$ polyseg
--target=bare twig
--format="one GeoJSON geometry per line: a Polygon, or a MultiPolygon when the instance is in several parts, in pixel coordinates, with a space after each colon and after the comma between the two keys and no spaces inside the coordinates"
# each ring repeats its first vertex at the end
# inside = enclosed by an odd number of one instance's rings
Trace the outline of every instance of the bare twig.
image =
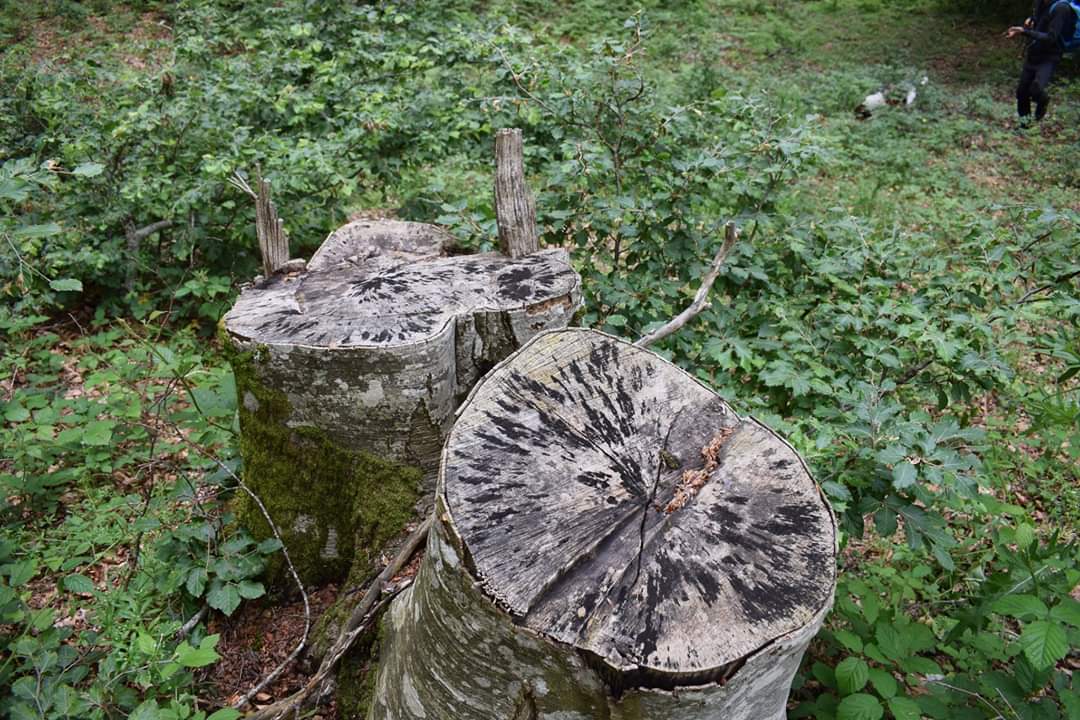
{"type": "Polygon", "coordinates": [[[175,635],[176,639],[184,639],[202,620],[206,615],[208,611],[208,605],[203,605],[201,609],[180,627],[175,635]]]}
{"type": "Polygon", "coordinates": [[[127,234],[128,239],[134,242],[138,242],[161,230],[171,227],[173,224],[173,219],[166,219],[152,223],[141,228],[129,230],[127,234]]]}
{"type": "MultiPolygon", "coordinates": [[[[431,523],[430,517],[412,532],[401,549],[395,557],[371,584],[360,602],[353,611],[338,637],[322,661],[318,670],[301,689],[290,696],[247,716],[247,720],[279,720],[292,711],[298,711],[313,693],[321,688],[336,666],[356,641],[367,629],[380,612],[395,596],[412,583],[407,581],[383,598],[383,592],[387,584],[406,564],[427,537],[431,523]]],[[[232,706],[238,710],[244,703],[238,702],[232,706]]]]}
{"type": "Polygon", "coordinates": [[[257,694],[279,677],[284,670],[298,658],[306,645],[311,625],[311,613],[309,599],[278,529],[261,499],[224,463],[215,457],[209,458],[229,475],[246,494],[255,502],[268,524],[274,536],[282,545],[282,552],[289,571],[301,594],[304,606],[305,620],[303,634],[295,649],[280,664],[233,704],[233,708],[239,709],[245,705],[257,694]]]}
{"type": "Polygon", "coordinates": [[[708,295],[715,281],[726,258],[736,243],[738,236],[738,232],[733,222],[728,222],[725,227],[725,238],[701,284],[691,305],[670,321],[661,327],[637,340],[634,344],[640,347],[646,347],[678,331],[688,322],[708,307],[708,295]]]}

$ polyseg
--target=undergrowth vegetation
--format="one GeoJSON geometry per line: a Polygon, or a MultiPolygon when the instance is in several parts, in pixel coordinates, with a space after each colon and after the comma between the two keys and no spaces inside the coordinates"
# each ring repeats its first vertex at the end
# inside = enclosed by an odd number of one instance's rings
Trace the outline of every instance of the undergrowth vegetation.
{"type": "Polygon", "coordinates": [[[219,657],[203,610],[228,615],[265,592],[258,577],[279,544],[253,542],[227,511],[238,467],[233,378],[214,342],[213,326],[255,269],[254,209],[227,179],[259,169],[270,181],[297,254],[306,254],[352,213],[375,210],[447,226],[467,249],[492,249],[495,237],[490,168],[494,130],[521,126],[545,243],[567,246],[586,281],[583,323],[635,339],[688,305],[729,219],[743,232],[714,289],[712,307],[657,349],[786,435],[806,458],[837,512],[843,533],[837,606],[797,678],[790,715],[828,719],[1080,718],[1080,562],[1076,548],[1080,514],[1080,177],[1076,63],[1065,63],[1049,120],[1034,132],[1012,130],[1011,85],[1019,54],[983,18],[952,14],[938,3],[864,0],[650,3],[595,2],[386,5],[182,0],[176,3],[53,3],[3,16],[0,67],[0,368],[0,643],[0,711],[17,718],[234,718],[202,671],[219,657]],[[851,113],[862,97],[887,85],[918,92],[912,107],[885,108],[863,122],[851,113]]]}

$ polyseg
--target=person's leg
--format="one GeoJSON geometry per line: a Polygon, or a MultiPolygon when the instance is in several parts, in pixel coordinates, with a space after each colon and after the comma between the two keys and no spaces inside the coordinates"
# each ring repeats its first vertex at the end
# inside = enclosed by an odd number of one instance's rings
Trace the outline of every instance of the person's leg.
{"type": "Polygon", "coordinates": [[[1017,113],[1020,118],[1024,119],[1031,115],[1031,85],[1035,78],[1035,68],[1025,62],[1023,66],[1019,82],[1016,89],[1017,107],[1017,113]]]}
{"type": "Polygon", "coordinates": [[[1056,61],[1051,61],[1042,63],[1035,68],[1034,79],[1031,86],[1031,95],[1036,101],[1036,109],[1035,118],[1037,121],[1042,120],[1046,113],[1049,99],[1048,88],[1056,65],[1056,61]]]}

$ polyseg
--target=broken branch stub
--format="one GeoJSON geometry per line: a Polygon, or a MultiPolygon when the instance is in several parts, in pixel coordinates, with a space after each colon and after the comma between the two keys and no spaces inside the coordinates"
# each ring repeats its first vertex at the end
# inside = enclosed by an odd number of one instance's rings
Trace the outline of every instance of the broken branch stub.
{"type": "Polygon", "coordinates": [[[435,226],[395,221],[359,221],[333,232],[311,259],[308,271],[295,275],[276,274],[245,290],[223,321],[237,379],[246,480],[267,503],[306,582],[341,578],[355,557],[374,556],[383,540],[412,517],[414,502],[433,487],[440,448],[454,410],[483,373],[541,330],[566,326],[580,302],[580,281],[563,250],[552,249],[516,261],[499,255],[443,256],[443,248],[452,238],[435,226]]]}
{"type": "Polygon", "coordinates": [[[536,718],[645,717],[662,720],[781,720],[791,682],[807,644],[820,628],[834,598],[836,549],[835,518],[800,457],[786,442],[756,420],[739,416],[719,397],[688,374],[646,350],[592,330],[563,330],[542,334],[486,376],[462,407],[444,449],[428,550],[413,586],[395,601],[387,618],[372,718],[504,720],[526,706],[536,718]]]}
{"type": "Polygon", "coordinates": [[[501,129],[496,133],[495,146],[496,171],[495,176],[495,206],[501,252],[512,258],[518,258],[537,252],[539,248],[534,200],[525,180],[522,131],[518,129],[501,129]]]}

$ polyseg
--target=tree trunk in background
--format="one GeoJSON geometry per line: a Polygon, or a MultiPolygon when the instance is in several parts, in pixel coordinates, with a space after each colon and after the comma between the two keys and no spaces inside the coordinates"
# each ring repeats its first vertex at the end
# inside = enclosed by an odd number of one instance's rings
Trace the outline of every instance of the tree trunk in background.
{"type": "Polygon", "coordinates": [[[487,375],[460,410],[443,452],[432,532],[416,582],[393,603],[385,622],[379,670],[370,719],[515,720],[534,719],[781,720],[799,659],[831,607],[835,585],[836,529],[832,513],[801,459],[788,444],[754,419],[742,418],[708,388],[653,353],[592,330],[566,330],[542,334],[487,375]]]}
{"type": "MultiPolygon", "coordinates": [[[[237,379],[245,480],[265,502],[305,583],[341,580],[352,566],[362,579],[387,541],[397,536],[433,488],[439,450],[456,406],[484,372],[541,330],[566,326],[580,302],[580,281],[563,250],[551,250],[518,260],[492,255],[443,257],[442,249],[449,236],[434,226],[392,221],[362,221],[343,226],[325,241],[303,274],[272,276],[245,290],[222,323],[237,379]]],[[[269,527],[253,506],[240,505],[241,521],[265,538],[269,527]]]]}

